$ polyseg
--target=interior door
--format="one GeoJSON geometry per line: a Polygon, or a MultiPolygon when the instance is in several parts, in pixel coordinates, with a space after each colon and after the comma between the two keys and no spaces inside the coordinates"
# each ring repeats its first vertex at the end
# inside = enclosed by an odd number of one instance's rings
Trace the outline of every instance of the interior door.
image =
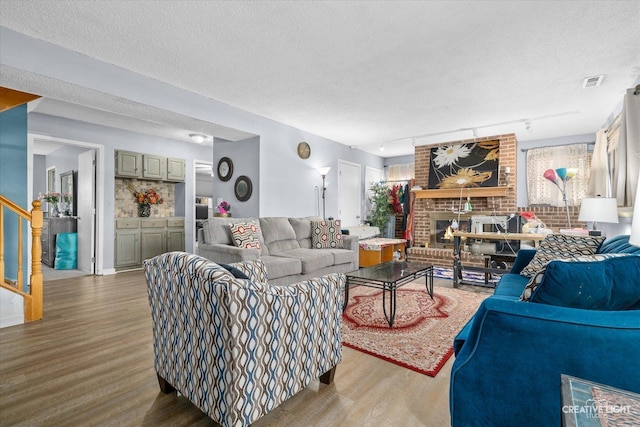
{"type": "Polygon", "coordinates": [[[338,168],[339,216],[342,221],[342,227],[356,226],[361,224],[361,165],[340,160],[339,159],[338,168]]]}
{"type": "Polygon", "coordinates": [[[96,150],[89,150],[78,155],[77,203],[77,208],[78,258],[77,269],[91,274],[95,274],[95,197],[96,165],[95,164],[96,150]]]}

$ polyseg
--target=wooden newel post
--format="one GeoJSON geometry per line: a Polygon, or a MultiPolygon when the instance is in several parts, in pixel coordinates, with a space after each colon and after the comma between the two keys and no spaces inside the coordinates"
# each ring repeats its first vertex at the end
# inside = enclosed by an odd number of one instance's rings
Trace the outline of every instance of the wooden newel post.
{"type": "Polygon", "coordinates": [[[42,248],[41,239],[43,223],[43,213],[41,209],[42,202],[35,199],[32,203],[33,208],[31,212],[32,242],[32,250],[31,255],[32,261],[30,281],[30,293],[33,299],[30,306],[26,311],[27,316],[32,317],[27,321],[40,320],[43,316],[43,281],[41,261],[42,253],[42,248]]]}

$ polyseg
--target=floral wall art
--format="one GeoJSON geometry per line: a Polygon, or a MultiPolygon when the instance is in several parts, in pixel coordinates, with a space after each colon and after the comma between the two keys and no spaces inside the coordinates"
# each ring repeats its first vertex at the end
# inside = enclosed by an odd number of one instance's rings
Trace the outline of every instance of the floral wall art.
{"type": "Polygon", "coordinates": [[[477,142],[447,145],[431,148],[428,184],[428,189],[444,189],[478,187],[497,187],[499,175],[499,151],[500,143],[497,139],[477,142]]]}

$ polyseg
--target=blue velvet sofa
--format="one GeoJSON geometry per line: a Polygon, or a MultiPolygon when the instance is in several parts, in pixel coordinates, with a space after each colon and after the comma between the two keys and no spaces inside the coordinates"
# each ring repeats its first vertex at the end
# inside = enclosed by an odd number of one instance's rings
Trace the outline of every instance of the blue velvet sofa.
{"type": "Polygon", "coordinates": [[[450,409],[452,426],[561,426],[562,409],[561,396],[561,374],[566,374],[623,389],[640,393],[640,248],[629,245],[627,236],[618,236],[603,242],[597,252],[606,254],[625,253],[630,255],[596,263],[566,263],[555,261],[548,263],[544,279],[552,279],[554,274],[565,274],[560,280],[569,285],[576,285],[566,277],[591,276],[608,283],[613,274],[619,292],[622,287],[626,298],[637,298],[625,309],[614,310],[571,308],[556,303],[540,303],[531,301],[521,301],[520,297],[530,278],[518,274],[534,256],[536,250],[520,250],[510,273],[503,275],[496,287],[494,294],[483,302],[474,316],[456,338],[454,344],[455,359],[450,376],[450,409]],[[574,275],[565,276],[568,268],[574,269],[574,275]]]}

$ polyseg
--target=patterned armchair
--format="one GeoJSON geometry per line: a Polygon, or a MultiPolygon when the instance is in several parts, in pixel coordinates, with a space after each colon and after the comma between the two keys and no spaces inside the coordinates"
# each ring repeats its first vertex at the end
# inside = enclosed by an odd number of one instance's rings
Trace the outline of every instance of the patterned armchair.
{"type": "Polygon", "coordinates": [[[250,280],[236,278],[220,266],[200,256],[172,251],[144,262],[152,319],[156,370],[161,390],[166,393],[177,390],[214,420],[223,426],[247,426],[269,412],[317,378],[327,385],[332,382],[336,365],[341,361],[341,312],[345,275],[332,274],[285,286],[268,285],[265,265],[259,259],[231,265],[248,276],[250,280]]]}

